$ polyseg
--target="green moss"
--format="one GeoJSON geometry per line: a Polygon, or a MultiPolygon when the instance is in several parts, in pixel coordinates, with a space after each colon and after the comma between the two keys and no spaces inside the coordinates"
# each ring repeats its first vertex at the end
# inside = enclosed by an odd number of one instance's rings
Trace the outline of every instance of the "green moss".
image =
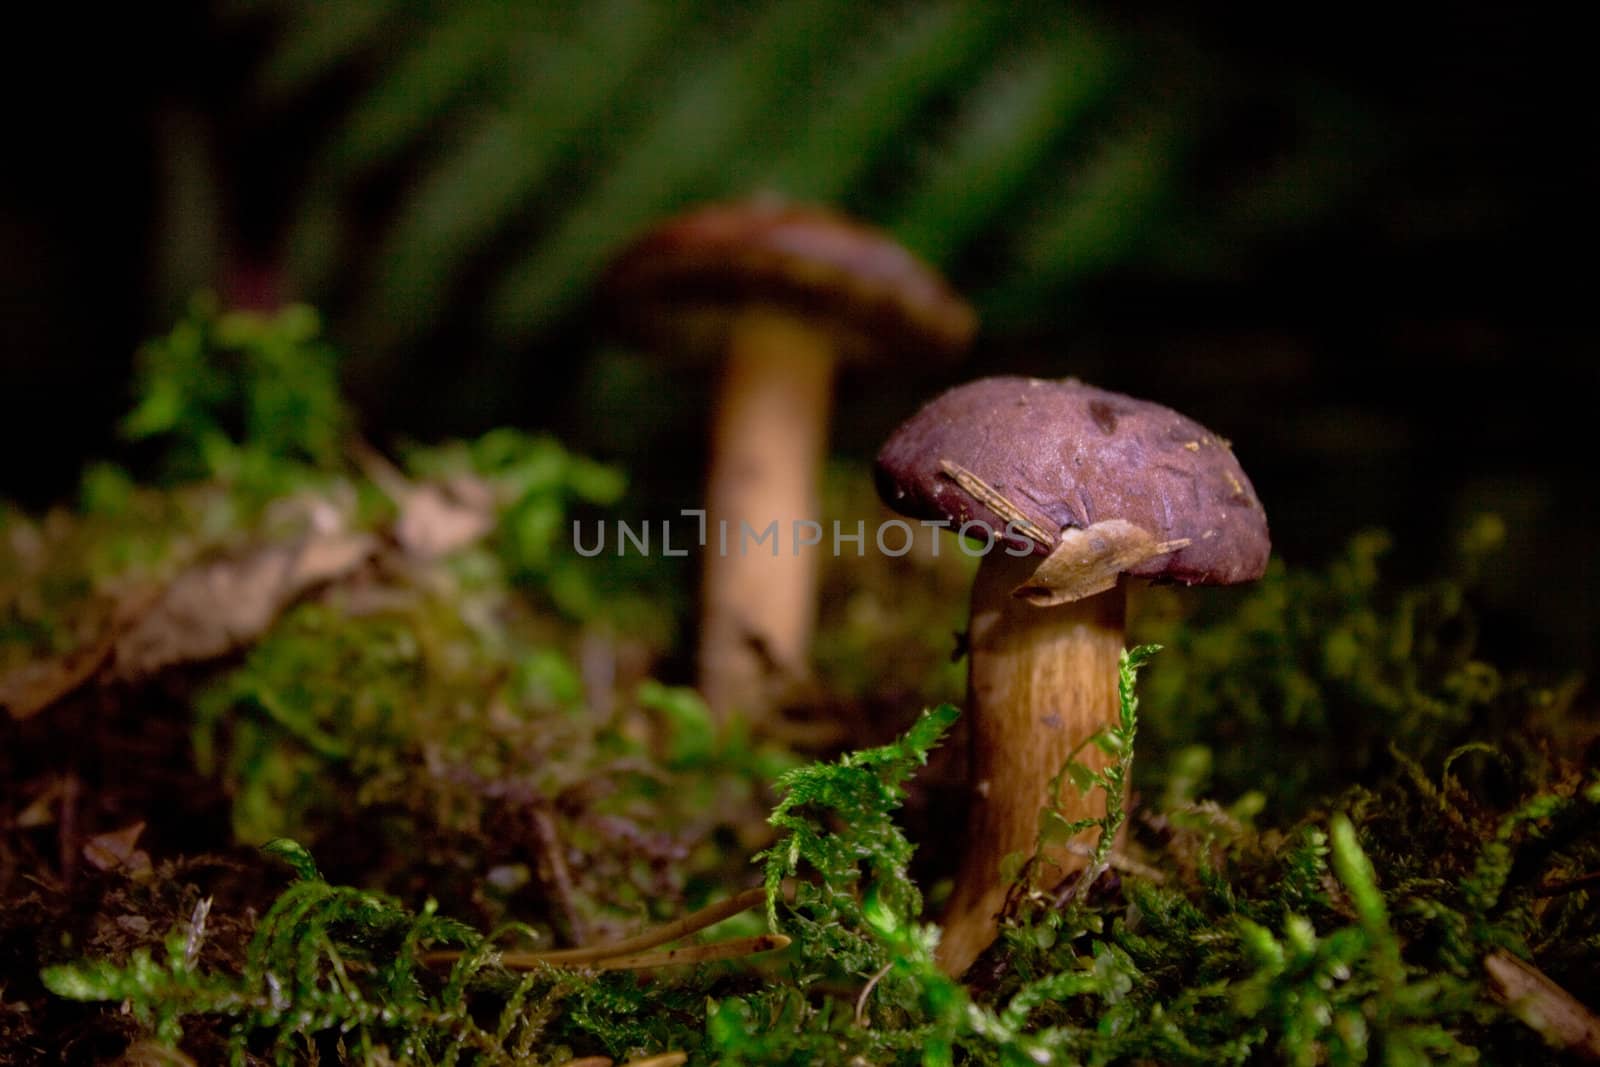
{"type": "MultiPolygon", "coordinates": [[[[1572,704],[1577,684],[1542,685],[1486,662],[1471,608],[1473,583],[1503,531],[1489,518],[1467,530],[1446,578],[1408,590],[1383,581],[1384,536],[1365,533],[1322,571],[1275,566],[1260,586],[1189,616],[1159,589],[1143,600],[1144,633],[1167,646],[1134,685],[1151,649],[1124,655],[1117,726],[1089,741],[1114,758],[1098,772],[1069,760],[1057,779],[1107,795],[1103,819],[1069,824],[1045,802],[1039,845],[1097,828],[1087,872],[1065,887],[1040,883],[1029,857],[1017,856],[999,942],[960,983],[940,973],[900,806],[930,801],[917,776],[957,719],[949,704],[924,713],[896,740],[815,763],[738,728],[718,730],[696,692],[653,677],[677,608],[637,592],[669,579],[638,559],[579,561],[564,546],[569,519],[620,505],[621,475],[543,438],[501,431],[476,441],[411,451],[407,471],[436,485],[466,480],[489,496],[497,531],[435,559],[389,547],[369,569],[289,611],[235,660],[99,706],[68,721],[108,731],[178,726],[194,743],[180,779],[219,789],[240,840],[292,835],[317,853],[283,841],[267,847],[297,875],[281,893],[255,884],[220,914],[173,870],[87,869],[51,821],[73,796],[93,797],[73,814],[94,832],[126,825],[128,797],[113,790],[142,772],[107,748],[46,768],[0,751],[15,780],[1,807],[30,814],[0,828],[6,907],[0,942],[28,971],[0,974],[0,1053],[57,1039],[28,1027],[82,1003],[159,1044],[243,1062],[560,1063],[575,1055],[627,1056],[673,1049],[719,1064],[1544,1063],[1544,1037],[1504,1009],[1484,978],[1484,959],[1509,952],[1573,992],[1587,988],[1600,942],[1600,779],[1572,704]],[[501,946],[602,938],[678,915],[751,880],[754,853],[769,896],[765,922],[794,939],[784,955],[646,975],[505,970],[501,946]],[[99,759],[118,768],[102,800],[76,783],[99,759]],[[82,911],[116,936],[84,936],[82,911]],[[434,948],[460,950],[454,961],[425,963],[434,948]]],[[[317,384],[301,408],[272,395],[270,368],[331,382],[309,318],[222,318],[203,308],[147,353],[142,399],[130,426],[170,452],[169,473],[208,479],[153,489],[108,466],[86,475],[79,515],[0,516],[0,668],[78,646],[113,609],[119,581],[156,582],[217,551],[304,533],[267,503],[285,490],[336,509],[350,529],[384,533],[401,506],[327,448],[340,418],[317,384]]],[[[843,698],[913,711],[917,697],[959,688],[947,658],[947,620],[894,591],[906,582],[959,582],[961,561],[836,562],[829,588],[858,591],[855,607],[825,615],[819,647],[843,698]]],[[[47,711],[14,736],[49,753],[47,711]]],[[[759,917],[730,919],[718,937],[756,933],[759,917]]]]}
{"type": "MultiPolygon", "coordinates": [[[[167,335],[144,345],[138,356],[135,406],[121,426],[128,439],[160,443],[168,476],[176,480],[214,478],[240,486],[265,499],[294,487],[297,467],[325,470],[336,467],[350,420],[339,392],[334,351],[320,339],[320,319],[312,309],[296,305],[271,314],[245,311],[221,312],[214,298],[205,295],[192,300],[188,316],[167,335]]],[[[103,479],[89,483],[89,503],[106,503],[108,488],[103,479]]]]}
{"type": "Polygon", "coordinates": [[[1442,580],[1401,589],[1382,580],[1380,565],[1390,540],[1380,532],[1361,533],[1325,570],[1292,569],[1275,560],[1263,581],[1239,595],[1226,615],[1186,620],[1162,589],[1150,591],[1138,632],[1167,648],[1146,689],[1148,739],[1140,780],[1176,790],[1174,798],[1200,790],[1230,799],[1259,790],[1279,822],[1304,810],[1320,796],[1391,770],[1391,747],[1418,757],[1441,756],[1459,744],[1522,729],[1530,720],[1558,718],[1572,686],[1540,684],[1504,673],[1482,659],[1469,593],[1484,565],[1503,541],[1504,528],[1493,516],[1483,516],[1464,532],[1442,580]]]}
{"type": "MultiPolygon", "coordinates": [[[[906,872],[913,848],[893,820],[910,778],[956,717],[947,706],[927,714],[898,742],[783,773],[773,823],[779,838],[762,856],[772,922],[795,938],[781,972],[711,967],[666,980],[546,973],[518,979],[496,968],[490,940],[425,908],[415,916],[381,895],[326,885],[297,847],[276,846],[301,874],[261,921],[239,977],[195,973],[175,933],[162,961],[143,953],[118,966],[95,962],[49,969],[44,978],[55,994],[76,999],[124,1001],[161,1041],[176,1041],[184,1018],[198,1013],[229,1016],[234,1049],[266,1047],[284,1061],[305,1041],[326,1046],[334,1033],[357,1059],[383,1048],[418,1062],[513,1062],[505,1057],[534,1050],[548,1059],[595,1048],[613,1055],[672,1047],[729,1064],[882,1063],[1434,1063],[1538,1056],[1539,1039],[1504,1013],[1483,986],[1479,961],[1496,947],[1540,958],[1557,974],[1593,948],[1600,924],[1587,897],[1553,903],[1554,917],[1533,906],[1556,880],[1600,863],[1595,817],[1600,778],[1524,756],[1523,779],[1544,786],[1494,804],[1462,791],[1457,779],[1398,774],[1375,790],[1356,789],[1287,831],[1259,832],[1229,817],[1156,825],[1171,863],[1156,877],[1122,874],[1119,886],[1091,873],[1088,893],[1051,894],[1041,886],[1013,896],[1002,944],[963,986],[939,973],[932,958],[938,932],[921,917],[921,892],[906,872]],[[430,976],[415,955],[432,943],[468,949],[448,975],[430,976]]],[[[1124,657],[1121,724],[1104,741],[1120,758],[1090,785],[1109,793],[1094,873],[1119,864],[1110,846],[1125,815],[1127,765],[1138,720],[1132,682],[1142,654],[1124,657]]]]}
{"type": "Polygon", "coordinates": [[[229,1019],[228,1059],[237,1064],[262,1051],[275,1063],[302,1063],[308,1052],[335,1035],[342,1054],[357,1062],[371,1062],[379,1050],[418,1064],[458,1063],[465,1053],[482,1063],[515,1062],[500,1052],[517,1039],[522,1021],[514,1015],[510,1027],[484,1027],[466,1009],[464,989],[470,975],[484,965],[486,953],[467,951],[445,977],[430,975],[417,956],[421,950],[445,945],[479,949],[484,940],[462,924],[439,917],[430,903],[414,915],[380,894],[325,883],[306,854],[291,842],[276,842],[267,850],[286,859],[300,875],[260,920],[237,975],[202,972],[194,964],[205,938],[205,911],[171,931],[159,955],[140,948],[121,966],[101,961],[47,968],[42,979],[52,993],[69,999],[123,1002],[164,1045],[181,1041],[185,1017],[221,1015],[229,1019]]]}

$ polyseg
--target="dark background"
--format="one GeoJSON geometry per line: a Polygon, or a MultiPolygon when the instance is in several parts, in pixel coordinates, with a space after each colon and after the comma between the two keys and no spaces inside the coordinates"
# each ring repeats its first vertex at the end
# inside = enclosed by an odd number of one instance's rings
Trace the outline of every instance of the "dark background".
{"type": "MultiPolygon", "coordinates": [[[[980,303],[986,329],[967,363],[932,373],[864,372],[841,383],[834,447],[862,459],[924,397],[952,382],[991,373],[1071,374],[1175,406],[1231,438],[1269,510],[1279,554],[1293,563],[1318,562],[1367,525],[1396,533],[1395,571],[1416,579],[1434,573],[1468,515],[1490,509],[1506,518],[1510,541],[1484,589],[1496,651],[1536,665],[1592,667],[1600,624],[1592,546],[1598,523],[1589,467],[1596,395],[1591,169],[1583,161],[1595,131],[1581,35],[1546,13],[1349,6],[1194,14],[1173,3],[1126,10],[1022,5],[958,59],[929,60],[937,87],[871,141],[870,163],[834,182],[850,151],[779,188],[827,198],[886,226],[935,188],[939,154],[973,128],[975,102],[1028,88],[1029,58],[1076,46],[1086,25],[1112,68],[1083,103],[993,114],[1019,174],[944,244],[924,226],[920,248],[980,303]],[[1052,220],[1077,203],[1064,239],[1048,241],[1052,220]]],[[[514,424],[547,430],[629,469],[640,494],[678,502],[696,491],[708,380],[605,345],[603,311],[585,298],[592,267],[639,222],[705,198],[768,187],[758,160],[800,143],[806,109],[885,65],[865,53],[940,8],[903,4],[862,29],[831,7],[808,44],[780,34],[786,5],[705,4],[645,56],[523,192],[496,200],[492,167],[457,210],[474,222],[434,248],[405,227],[427,211],[417,191],[467,153],[474,131],[531,98],[519,121],[554,123],[572,110],[553,94],[584,83],[559,67],[565,33],[584,32],[570,10],[537,27],[469,29],[471,7],[281,1],[25,16],[0,46],[7,114],[0,204],[0,494],[34,507],[69,497],[86,458],[124,455],[115,434],[138,341],[169,326],[192,290],[209,285],[235,303],[307,299],[326,312],[366,434],[383,445],[514,424]],[[652,122],[727,61],[750,95],[753,117],[715,112],[745,91],[712,94],[685,136],[651,142],[652,122]],[[534,264],[526,292],[556,294],[532,311],[505,297],[534,264]]],[[[601,71],[630,30],[603,28],[571,71],[601,71]]],[[[537,142],[538,125],[510,125],[506,158],[537,142]]]]}

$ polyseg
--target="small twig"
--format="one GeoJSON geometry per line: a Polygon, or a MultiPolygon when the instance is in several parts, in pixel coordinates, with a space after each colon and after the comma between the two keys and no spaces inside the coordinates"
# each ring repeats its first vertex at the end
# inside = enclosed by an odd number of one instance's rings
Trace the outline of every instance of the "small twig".
{"type": "Polygon", "coordinates": [[[358,436],[347,441],[347,452],[365,477],[394,502],[398,505],[415,489],[413,483],[396,464],[365,439],[358,436]]]}
{"type": "Polygon", "coordinates": [[[79,781],[75,773],[69,773],[62,782],[60,817],[58,822],[59,865],[61,883],[64,888],[70,889],[74,881],[80,844],[78,832],[78,815],[79,781]]]}
{"type": "Polygon", "coordinates": [[[855,1022],[858,1027],[865,1027],[865,1011],[868,998],[878,983],[886,976],[893,966],[893,961],[885,965],[872,975],[859,994],[855,1003],[855,1022]]]}
{"type": "MultiPolygon", "coordinates": [[[[687,1053],[657,1053],[644,1059],[631,1059],[621,1067],[677,1067],[691,1061],[687,1053]]],[[[561,1067],[611,1067],[615,1061],[609,1056],[579,1056],[578,1059],[570,1059],[561,1067]]]]}
{"type": "Polygon", "coordinates": [[[1059,908],[1071,903],[1079,903],[1084,899],[1091,888],[1110,867],[1109,859],[1079,871],[1079,876],[1063,889],[1058,888],[1055,898],[1055,906],[1059,908]]]}
{"type": "MultiPolygon", "coordinates": [[[[1107,858],[1109,868],[1121,873],[1132,874],[1158,885],[1164,884],[1166,880],[1166,873],[1160,869],[1137,859],[1113,847],[1107,858]]],[[[1091,858],[1095,851],[1093,847],[1076,841],[1067,843],[1067,849],[1076,854],[1091,858]]]]}
{"type": "Polygon", "coordinates": [[[1044,546],[1049,547],[1055,544],[1056,539],[1025,514],[1017,505],[972,472],[948,459],[940,459],[940,466],[944,473],[951,478],[965,491],[1007,522],[1008,526],[1044,546]]]}
{"type": "MultiPolygon", "coordinates": [[[[1062,907],[1071,900],[1077,900],[1108,870],[1115,870],[1120,873],[1131,874],[1157,885],[1164,884],[1167,876],[1163,871],[1113,848],[1100,868],[1094,872],[1082,871],[1078,878],[1057,888],[1053,898],[1054,907],[1062,907]]],[[[1095,848],[1080,842],[1069,842],[1066,847],[1069,852],[1090,858],[1094,856],[1095,848]]]]}
{"type": "Polygon", "coordinates": [[[686,1053],[679,1051],[671,1051],[639,1059],[626,1061],[621,1067],[680,1067],[687,1062],[688,1058],[686,1053]]]}
{"type": "Polygon", "coordinates": [[[129,1046],[124,1052],[120,1062],[133,1067],[198,1067],[197,1062],[180,1050],[166,1047],[154,1041],[142,1040],[129,1046]]]}
{"type": "MultiPolygon", "coordinates": [[[[534,966],[540,963],[556,965],[584,965],[611,958],[626,957],[682,938],[763,903],[766,895],[764,888],[753,888],[662,925],[624,939],[586,947],[542,952],[507,952],[506,957],[533,961],[525,966],[534,966]]],[[[422,958],[429,964],[453,963],[463,954],[458,950],[427,952],[422,958]]]]}
{"type": "Polygon", "coordinates": [[[581,948],[554,951],[540,954],[546,962],[567,963],[581,962],[635,953],[674,941],[715,924],[764,902],[766,897],[764,888],[753,888],[650,930],[613,942],[581,948]]]}
{"type": "Polygon", "coordinates": [[[1582,875],[1541,885],[1535,894],[1538,897],[1549,897],[1587,888],[1600,882],[1600,872],[1591,872],[1582,875]]]}
{"type": "Polygon", "coordinates": [[[615,636],[589,625],[583,632],[579,644],[580,675],[586,702],[597,722],[609,721],[615,705],[618,659],[615,636]]]}
{"type": "Polygon", "coordinates": [[[1486,957],[1483,964],[1493,990],[1503,1000],[1514,1015],[1541,1035],[1550,1044],[1592,1060],[1600,1059],[1600,1020],[1585,1006],[1533,965],[1502,950],[1497,950],[1486,957]]]}
{"type": "Polygon", "coordinates": [[[707,944],[688,945],[659,952],[608,956],[576,963],[570,960],[551,961],[546,954],[515,952],[503,953],[501,963],[511,970],[529,970],[548,965],[565,966],[578,966],[594,970],[638,970],[668,966],[701,963],[737,958],[781,949],[790,945],[791,939],[785,935],[764,934],[707,944]]]}
{"type": "Polygon", "coordinates": [[[541,806],[535,806],[532,811],[532,823],[541,858],[544,862],[539,864],[544,881],[573,941],[580,943],[585,940],[585,928],[575,901],[576,895],[568,868],[562,853],[562,843],[553,818],[548,810],[541,806]]]}

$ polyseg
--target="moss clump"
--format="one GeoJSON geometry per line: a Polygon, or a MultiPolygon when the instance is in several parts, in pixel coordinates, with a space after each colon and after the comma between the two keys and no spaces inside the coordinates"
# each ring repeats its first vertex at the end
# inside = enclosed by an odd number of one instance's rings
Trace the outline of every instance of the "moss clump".
{"type": "Polygon", "coordinates": [[[1186,619],[1165,590],[1149,589],[1136,629],[1167,649],[1146,690],[1149,733],[1140,780],[1168,790],[1170,801],[1199,790],[1230,799],[1258,791],[1281,822],[1348,784],[1392,771],[1392,748],[1419,758],[1438,758],[1469,741],[1508,737],[1541,723],[1559,727],[1578,686],[1576,678],[1547,683],[1498,669],[1484,658],[1470,592],[1504,540],[1504,527],[1495,516],[1479,516],[1461,536],[1445,578],[1403,589],[1383,580],[1381,563],[1391,541],[1378,530],[1355,535],[1342,555],[1324,569],[1292,569],[1275,560],[1264,580],[1233,598],[1228,614],[1186,619]]]}
{"type": "MultiPolygon", "coordinates": [[[[779,838],[764,855],[770,919],[796,939],[784,972],[762,975],[713,966],[670,981],[548,972],[517,978],[498,969],[490,940],[425,908],[416,916],[374,893],[325,885],[296,850],[302,876],[262,919],[238,976],[200,975],[185,963],[184,939],[174,934],[162,960],[138,952],[124,964],[86,963],[46,971],[53,992],[78,999],[125,1000],[160,1040],[175,1040],[185,1015],[227,1015],[231,1049],[270,1048],[280,1061],[344,1035],[347,1054],[403,1051],[416,1062],[501,1062],[511,1047],[555,1057],[597,1049],[613,1055],[668,1046],[726,1063],[1021,1063],[1474,1062],[1482,1057],[1523,1063],[1542,1054],[1540,1037],[1505,1012],[1484,981],[1483,959],[1498,950],[1539,962],[1556,981],[1581,975],[1600,933],[1600,915],[1577,884],[1600,860],[1600,775],[1526,754],[1500,802],[1464,790],[1452,769],[1488,749],[1453,754],[1437,785],[1415,764],[1374,788],[1356,788],[1290,828],[1263,831],[1206,804],[1150,815],[1120,857],[1110,844],[1127,802],[1124,776],[1109,771],[1085,786],[1109,791],[1098,851],[1087,892],[1056,892],[1018,880],[1001,941],[960,986],[933,965],[937,931],[921,919],[921,894],[906,872],[912,848],[892,820],[909,778],[955,718],[945,707],[921,719],[899,742],[784,774],[773,822],[779,838]],[[435,941],[468,949],[447,977],[428,977],[416,954],[435,941]]],[[[1122,723],[1106,743],[1132,753],[1136,657],[1124,657],[1122,723]]]]}
{"type": "Polygon", "coordinates": [[[297,472],[337,467],[350,420],[338,387],[336,353],[320,336],[320,318],[310,307],[294,306],[272,314],[246,311],[221,312],[214,297],[201,296],[192,301],[188,314],[167,336],[150,341],[138,352],[136,385],[137,402],[122,424],[123,435],[132,442],[147,442],[158,449],[163,476],[175,482],[213,479],[239,487],[264,502],[298,486],[297,472]]]}
{"type": "MultiPolygon", "coordinates": [[[[111,1061],[128,1050],[214,1062],[560,1063],[575,1055],[630,1056],[673,1049],[720,1064],[1346,1063],[1537,1062],[1585,1040],[1551,1018],[1593,1019],[1560,992],[1587,989],[1600,939],[1600,783],[1572,684],[1546,685],[1491,666],[1477,639],[1469,589],[1499,530],[1491,519],[1469,529],[1451,579],[1399,591],[1380,578],[1385,539],[1368,533],[1323,572],[1276,567],[1261,586],[1187,618],[1152,591],[1142,633],[1167,645],[1134,692],[1145,649],[1123,659],[1120,723],[1092,742],[1116,758],[1100,773],[1068,762],[1062,778],[1107,795],[1106,818],[1074,826],[1046,809],[1039,843],[1098,828],[1088,873],[1063,886],[1039,884],[1028,856],[1015,856],[1001,939],[959,983],[933,966],[937,935],[913,869],[938,871],[955,844],[926,771],[957,718],[949,705],[816,764],[766,739],[716,730],[697,694],[660,680],[674,611],[617,591],[651,587],[641,560],[575,560],[561,544],[569,517],[616,503],[621,477],[547,440],[512,432],[411,452],[398,468],[359,448],[328,454],[317,402],[258,454],[250,394],[210,391],[215,368],[262,357],[325,367],[304,318],[224,320],[202,316],[154,347],[137,426],[176,457],[166,471],[206,477],[153,489],[105,466],[90,474],[79,514],[0,515],[0,700],[11,669],[128,625],[129,590],[308,541],[331,527],[358,538],[364,552],[210,659],[170,657],[152,678],[89,673],[0,739],[0,1060],[63,1045],[80,1061],[111,1061]],[[772,924],[794,941],[783,956],[640,974],[507,968],[502,951],[598,941],[679,915],[752,879],[749,856],[759,855],[772,924]],[[227,849],[287,833],[309,847],[274,845],[297,875],[285,888],[257,855],[227,849]],[[1505,1007],[1508,966],[1543,1000],[1505,1007]]],[[[817,703],[913,710],[912,694],[952,690],[933,613],[881,630],[870,573],[871,611],[836,613],[820,645],[847,683],[817,703]]],[[[747,913],[707,938],[757,935],[761,923],[747,913]]]]}
{"type": "MultiPolygon", "coordinates": [[[[440,945],[482,946],[482,937],[460,923],[439,917],[431,904],[415,915],[379,894],[325,883],[304,851],[289,841],[266,846],[295,866],[300,877],[279,896],[257,925],[237,974],[205,970],[196,966],[207,935],[209,899],[167,935],[159,953],[139,947],[122,964],[103,961],[47,967],[41,978],[51,992],[66,999],[121,1001],[159,1043],[174,1047],[182,1040],[184,1018],[218,1016],[227,1019],[227,1061],[244,1064],[253,1052],[278,1063],[299,1062],[323,1044],[338,1058],[370,1063],[381,1050],[408,1063],[460,1063],[464,1051],[483,1063],[516,1062],[507,1049],[520,1045],[526,1020],[515,1009],[505,1014],[504,1025],[480,1026],[467,1009],[463,990],[469,975],[483,964],[483,953],[467,953],[444,980],[435,982],[418,959],[419,949],[440,945]]],[[[514,992],[507,1006],[521,1006],[514,992]]]]}

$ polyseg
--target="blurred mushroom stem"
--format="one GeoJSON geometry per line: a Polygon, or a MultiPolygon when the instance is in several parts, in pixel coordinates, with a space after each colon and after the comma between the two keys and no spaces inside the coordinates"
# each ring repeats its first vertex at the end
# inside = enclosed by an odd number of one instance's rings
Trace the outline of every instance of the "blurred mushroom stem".
{"type": "MultiPolygon", "coordinates": [[[[1024,861],[1033,853],[1050,783],[1071,757],[1096,770],[1108,760],[1098,747],[1084,744],[1095,732],[1118,722],[1118,661],[1124,642],[1125,597],[1122,582],[1104,592],[1064,604],[1040,608],[1012,594],[1038,568],[1038,557],[1014,558],[997,545],[983,559],[973,585],[969,637],[970,760],[973,802],[962,859],[945,916],[937,958],[946,973],[959,976],[998,935],[998,916],[1008,892],[1000,871],[1003,859],[1014,852],[1024,861]]],[[[1070,850],[1071,842],[1057,842],[1044,852],[1037,874],[1040,885],[1053,885],[1085,864],[1085,857],[1070,850]]],[[[1104,794],[1097,790],[1085,796],[1066,780],[1059,791],[1060,812],[1068,821],[1104,815],[1104,794]]],[[[1075,840],[1092,840],[1093,830],[1075,840]]]]}
{"type": "Polygon", "coordinates": [[[742,312],[732,326],[723,378],[714,415],[707,494],[706,563],[703,574],[699,675],[701,691],[720,722],[738,713],[761,719],[785,689],[805,676],[814,621],[817,554],[827,546],[801,547],[795,543],[796,520],[818,520],[816,484],[825,441],[836,359],[832,337],[794,317],[762,308],[742,312]]]}

